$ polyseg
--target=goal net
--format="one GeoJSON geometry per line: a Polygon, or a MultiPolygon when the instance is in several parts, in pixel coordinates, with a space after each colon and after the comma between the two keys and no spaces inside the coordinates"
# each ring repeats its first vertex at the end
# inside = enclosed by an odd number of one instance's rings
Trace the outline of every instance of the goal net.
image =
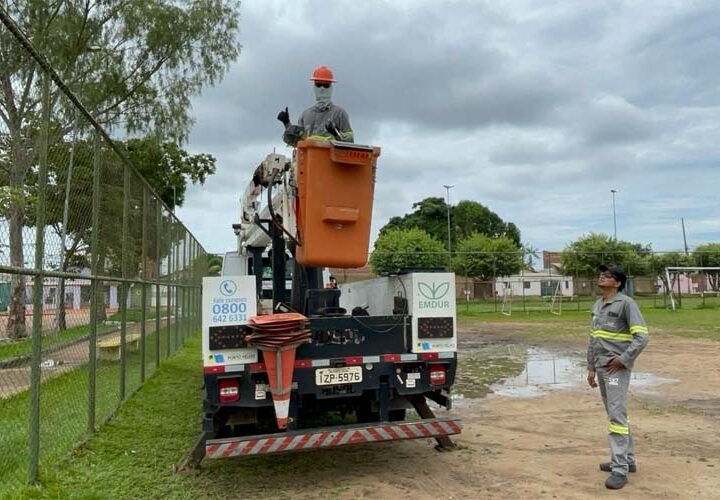
{"type": "Polygon", "coordinates": [[[505,283],[503,290],[503,299],[501,311],[502,315],[511,316],[512,314],[512,304],[513,292],[512,287],[509,283],[505,283]]]}
{"type": "Polygon", "coordinates": [[[663,278],[663,291],[667,299],[667,307],[672,310],[675,310],[682,305],[683,300],[691,299],[695,302],[701,301],[705,304],[706,297],[711,296],[715,298],[720,296],[718,289],[718,278],[720,275],[720,267],[701,267],[683,266],[681,267],[666,267],[663,278]]]}
{"type": "Polygon", "coordinates": [[[562,281],[557,281],[555,284],[552,297],[550,303],[550,313],[557,315],[562,315],[562,304],[563,300],[562,285],[562,281]]]}

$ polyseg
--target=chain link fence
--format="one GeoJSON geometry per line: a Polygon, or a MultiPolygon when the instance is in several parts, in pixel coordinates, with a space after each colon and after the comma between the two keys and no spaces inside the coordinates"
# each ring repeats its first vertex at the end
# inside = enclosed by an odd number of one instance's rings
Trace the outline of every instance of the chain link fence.
{"type": "MultiPolygon", "coordinates": [[[[621,265],[629,279],[624,292],[634,297],[641,308],[691,309],[720,307],[720,252],[658,252],[639,250],[635,252],[564,252],[560,251],[472,252],[395,252],[377,260],[393,267],[384,271],[392,273],[408,269],[416,269],[446,267],[448,262],[456,275],[456,297],[459,311],[469,313],[502,313],[509,315],[519,312],[547,311],[557,314],[573,310],[580,311],[589,310],[599,295],[597,267],[602,263],[609,265],[621,265]]],[[[373,275],[371,267],[363,270],[335,270],[335,277],[341,282],[367,278],[373,275]]]]}
{"type": "Polygon", "coordinates": [[[204,249],[133,167],[122,149],[85,109],[53,68],[37,53],[0,5],[1,100],[0,106],[0,497],[27,482],[35,483],[45,468],[51,467],[76,444],[97,430],[142,383],[200,327],[200,286],[207,264],[204,249]]]}

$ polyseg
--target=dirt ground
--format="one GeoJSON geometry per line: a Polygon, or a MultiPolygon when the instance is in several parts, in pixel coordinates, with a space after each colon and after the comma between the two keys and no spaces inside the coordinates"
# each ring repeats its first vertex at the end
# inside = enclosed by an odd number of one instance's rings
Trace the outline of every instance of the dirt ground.
{"type": "MultiPolygon", "coordinates": [[[[695,498],[720,498],[720,370],[717,363],[720,346],[717,342],[656,335],[636,364],[635,370],[652,373],[664,383],[631,389],[631,425],[635,436],[639,471],[631,475],[629,484],[619,493],[603,487],[607,474],[598,470],[598,463],[607,460],[607,425],[598,390],[579,384],[549,390],[540,397],[522,398],[492,394],[482,399],[464,402],[452,411],[464,419],[464,432],[455,439],[461,450],[448,453],[434,452],[431,441],[421,440],[335,450],[333,460],[354,462],[353,467],[339,467],[332,477],[319,473],[303,477],[300,482],[308,481],[309,490],[295,484],[276,484],[273,492],[283,491],[294,498],[316,498],[319,490],[329,498],[405,498],[420,499],[503,498],[516,499],[539,498],[586,498],[609,497],[660,499],[695,498]]],[[[471,344],[490,336],[496,341],[516,342],[521,325],[490,325],[491,331],[465,330],[461,341],[471,344]]],[[[571,348],[577,353],[582,350],[583,340],[552,341],[552,348],[571,348]]],[[[527,345],[543,346],[535,340],[527,345]]]]}

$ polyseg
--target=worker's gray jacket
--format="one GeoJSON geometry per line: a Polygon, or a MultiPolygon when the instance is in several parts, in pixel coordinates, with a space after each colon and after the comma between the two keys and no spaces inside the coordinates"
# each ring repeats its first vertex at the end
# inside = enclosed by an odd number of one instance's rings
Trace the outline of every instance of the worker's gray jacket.
{"type": "Polygon", "coordinates": [[[329,140],[337,140],[326,130],[326,125],[331,122],[334,124],[342,136],[341,140],[345,142],[354,142],[354,137],[347,112],[342,108],[332,103],[325,108],[315,105],[305,110],[301,115],[298,121],[298,125],[303,128],[304,134],[302,139],[329,140]]]}
{"type": "Polygon", "coordinates": [[[638,307],[634,300],[622,293],[618,293],[606,302],[601,298],[592,306],[592,323],[587,354],[587,360],[588,368],[593,370],[597,367],[604,366],[614,357],[618,357],[620,362],[627,368],[631,369],[637,357],[647,344],[649,339],[647,327],[638,307]]]}

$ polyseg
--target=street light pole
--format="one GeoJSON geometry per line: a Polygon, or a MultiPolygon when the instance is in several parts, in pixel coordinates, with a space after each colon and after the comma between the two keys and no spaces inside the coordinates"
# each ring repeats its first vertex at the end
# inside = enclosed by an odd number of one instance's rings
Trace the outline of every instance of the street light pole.
{"type": "Polygon", "coordinates": [[[448,237],[448,267],[450,267],[452,263],[451,260],[452,256],[451,251],[451,233],[450,210],[450,189],[454,187],[453,185],[444,185],[447,193],[447,200],[446,204],[447,212],[448,237]]]}
{"type": "Polygon", "coordinates": [[[616,216],[615,199],[615,195],[618,191],[614,189],[611,189],[612,197],[613,216],[614,234],[614,239],[617,240],[617,231],[616,216]]]}

